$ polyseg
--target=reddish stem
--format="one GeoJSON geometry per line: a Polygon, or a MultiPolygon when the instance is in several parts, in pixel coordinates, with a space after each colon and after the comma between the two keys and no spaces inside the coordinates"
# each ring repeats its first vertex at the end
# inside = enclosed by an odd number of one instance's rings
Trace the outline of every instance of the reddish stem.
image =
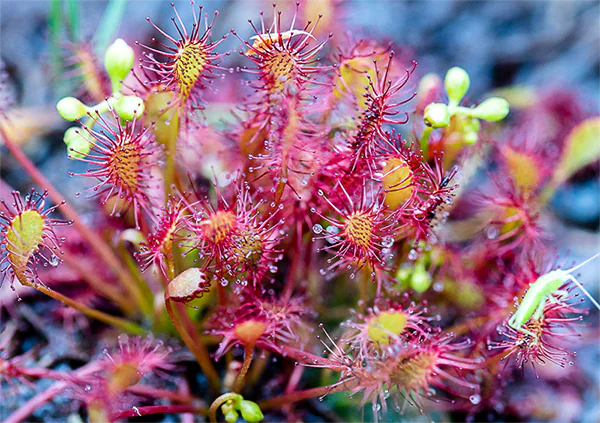
{"type": "Polygon", "coordinates": [[[252,362],[254,355],[254,345],[249,345],[244,348],[244,359],[242,367],[239,372],[233,386],[232,391],[240,393],[243,388],[245,377],[252,362]]]}
{"type": "MultiPolygon", "coordinates": [[[[73,225],[84,239],[88,242],[100,257],[104,260],[123,282],[126,288],[135,283],[132,279],[130,275],[106,242],[95,232],[82,223],[82,220],[78,214],[68,203],[64,203],[60,209],[61,213],[68,219],[73,221],[73,225]]],[[[64,197],[37,168],[21,150],[20,148],[7,137],[5,132],[0,129],[0,133],[4,142],[15,158],[29,175],[32,179],[34,183],[48,191],[49,196],[55,204],[60,204],[64,201],[64,197]]],[[[129,313],[135,308],[132,301],[129,313]]]]}
{"type": "Polygon", "coordinates": [[[175,303],[176,310],[173,306],[173,302],[169,298],[165,298],[165,306],[170,319],[188,349],[193,353],[197,361],[208,380],[210,388],[214,392],[218,392],[219,386],[219,376],[210,358],[208,351],[202,342],[190,318],[184,305],[180,303],[175,303]]]}
{"type": "Polygon", "coordinates": [[[285,345],[279,346],[275,350],[267,344],[260,341],[257,346],[264,349],[270,350],[282,355],[285,358],[290,358],[302,363],[310,365],[317,365],[322,366],[334,371],[342,371],[346,369],[346,367],[332,360],[318,356],[308,352],[300,350],[290,346],[285,345]]]}
{"type": "Polygon", "coordinates": [[[355,381],[350,381],[347,383],[343,383],[308,389],[278,396],[267,400],[261,401],[258,404],[262,410],[268,409],[277,408],[283,405],[312,398],[345,391],[354,388],[357,382],[355,381]]]}
{"type": "Polygon", "coordinates": [[[191,405],[158,405],[156,406],[151,406],[137,407],[123,411],[115,415],[113,419],[117,420],[127,418],[137,417],[156,414],[179,414],[183,413],[206,414],[206,408],[195,407],[191,405]]]}
{"type": "Polygon", "coordinates": [[[195,399],[188,394],[184,394],[164,389],[155,388],[151,386],[138,384],[139,385],[128,386],[126,391],[140,396],[144,396],[159,399],[167,399],[173,402],[184,403],[192,403],[195,399]]]}
{"type": "MultiPolygon", "coordinates": [[[[35,412],[44,404],[66,389],[73,382],[65,381],[58,381],[46,390],[36,395],[28,401],[17,410],[6,418],[3,423],[18,423],[26,420],[29,416],[35,412]]],[[[72,378],[80,378],[91,374],[101,369],[100,363],[95,361],[84,366],[78,369],[71,374],[72,378]]]]}

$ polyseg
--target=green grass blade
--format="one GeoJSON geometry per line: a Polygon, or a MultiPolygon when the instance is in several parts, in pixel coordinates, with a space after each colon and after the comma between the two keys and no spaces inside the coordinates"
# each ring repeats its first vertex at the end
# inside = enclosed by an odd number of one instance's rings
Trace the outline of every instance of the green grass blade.
{"type": "Polygon", "coordinates": [[[104,52],[116,34],[124,15],[127,0],[110,0],[102,18],[99,26],[94,37],[98,53],[104,52]]]}

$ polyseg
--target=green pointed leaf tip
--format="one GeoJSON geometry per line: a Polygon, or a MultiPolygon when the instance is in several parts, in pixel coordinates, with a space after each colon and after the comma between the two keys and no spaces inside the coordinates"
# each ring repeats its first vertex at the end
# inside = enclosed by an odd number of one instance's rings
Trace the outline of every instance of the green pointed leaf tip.
{"type": "Polygon", "coordinates": [[[594,117],[584,121],[573,129],[567,138],[563,152],[562,158],[557,168],[555,175],[555,180],[559,182],[564,182],[584,167],[600,159],[600,117],[594,117]]]}

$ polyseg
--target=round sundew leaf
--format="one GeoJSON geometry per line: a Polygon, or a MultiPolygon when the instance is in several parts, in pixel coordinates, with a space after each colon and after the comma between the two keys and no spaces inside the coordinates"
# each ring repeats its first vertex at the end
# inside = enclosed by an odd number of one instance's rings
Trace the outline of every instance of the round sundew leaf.
{"type": "Polygon", "coordinates": [[[206,66],[209,62],[206,49],[204,45],[197,43],[186,43],[181,46],[178,52],[174,65],[174,71],[175,75],[181,95],[184,100],[188,98],[197,81],[199,80],[206,66]]]}
{"type": "Polygon", "coordinates": [[[206,275],[198,268],[190,268],[181,273],[168,284],[165,291],[165,298],[173,301],[186,303],[202,296],[210,285],[207,281],[206,275]]]}
{"type": "Polygon", "coordinates": [[[586,120],[573,129],[567,138],[561,161],[557,167],[554,177],[555,181],[560,184],[568,179],[581,169],[590,164],[600,159],[600,118],[595,117],[586,120]]]}
{"type": "Polygon", "coordinates": [[[25,210],[13,219],[5,237],[9,243],[8,250],[10,263],[16,268],[21,269],[26,266],[28,261],[34,253],[38,251],[39,246],[42,242],[43,232],[45,224],[44,219],[36,210],[25,210]]]}
{"type": "Polygon", "coordinates": [[[396,335],[402,333],[406,326],[407,318],[402,312],[390,311],[382,313],[370,320],[367,331],[369,337],[372,341],[384,345],[389,345],[390,332],[396,335]]]}
{"type": "Polygon", "coordinates": [[[529,193],[537,188],[541,179],[540,170],[533,158],[523,153],[516,151],[509,147],[502,148],[502,155],[509,172],[510,176],[514,181],[516,186],[522,189],[524,192],[529,193]]]}
{"type": "Polygon", "coordinates": [[[393,158],[387,161],[383,169],[383,175],[382,182],[386,191],[385,198],[385,204],[393,210],[397,209],[411,197],[414,188],[411,185],[413,178],[411,170],[404,160],[397,158],[393,158]]]}
{"type": "Polygon", "coordinates": [[[363,111],[367,106],[367,99],[361,96],[365,88],[369,83],[368,77],[375,78],[375,72],[372,63],[373,58],[367,57],[358,57],[343,61],[339,68],[340,70],[334,91],[335,98],[342,98],[350,92],[357,100],[359,106],[363,111]]]}

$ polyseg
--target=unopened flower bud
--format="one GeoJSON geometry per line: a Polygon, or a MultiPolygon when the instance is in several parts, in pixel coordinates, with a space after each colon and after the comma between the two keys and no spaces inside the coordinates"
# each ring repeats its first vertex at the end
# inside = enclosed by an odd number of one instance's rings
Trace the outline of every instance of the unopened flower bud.
{"type": "Polygon", "coordinates": [[[249,423],[258,422],[262,420],[264,416],[260,408],[257,403],[253,402],[254,401],[243,400],[240,404],[239,408],[243,418],[249,423]]]}
{"type": "Polygon", "coordinates": [[[59,113],[62,118],[68,121],[74,121],[86,115],[87,111],[86,106],[79,100],[73,97],[65,97],[58,102],[56,106],[59,113]]]}
{"type": "Polygon", "coordinates": [[[509,105],[508,101],[503,98],[497,97],[493,97],[486,100],[476,107],[472,112],[472,116],[488,121],[499,121],[503,119],[508,115],[509,111],[509,105]]]}
{"type": "Polygon", "coordinates": [[[432,280],[431,277],[422,264],[417,264],[411,278],[411,288],[417,292],[422,293],[426,291],[431,285],[432,280]]]}
{"type": "Polygon", "coordinates": [[[396,273],[396,279],[398,282],[405,283],[407,282],[411,275],[411,268],[407,266],[403,267],[400,267],[396,273]]]}
{"type": "Polygon", "coordinates": [[[120,81],[124,80],[130,71],[133,65],[135,59],[135,55],[134,51],[123,39],[119,38],[107,48],[105,55],[105,68],[110,77],[115,92],[120,85],[120,81]]]}
{"type": "Polygon", "coordinates": [[[227,412],[224,412],[224,417],[226,422],[231,423],[235,423],[237,420],[239,416],[239,415],[236,410],[231,410],[227,412]]]}
{"type": "Polygon", "coordinates": [[[463,127],[463,132],[464,136],[463,139],[464,143],[468,145],[472,145],[476,144],[478,140],[478,136],[480,129],[480,124],[478,119],[468,117],[465,119],[468,119],[465,123],[463,127]]]}
{"type": "Polygon", "coordinates": [[[75,157],[80,158],[88,154],[91,148],[94,139],[85,129],[76,127],[70,127],[65,133],[63,139],[68,149],[68,153],[70,157],[75,157]]]}
{"type": "Polygon", "coordinates": [[[448,126],[450,122],[450,114],[447,105],[440,103],[431,103],[425,108],[424,115],[424,121],[426,125],[435,128],[440,128],[448,126]]]}
{"type": "Polygon", "coordinates": [[[165,299],[178,302],[187,303],[197,298],[202,297],[204,293],[210,291],[210,285],[204,273],[199,268],[190,268],[181,273],[168,284],[165,291],[165,299]]]}
{"type": "Polygon", "coordinates": [[[459,67],[452,67],[446,74],[444,83],[447,94],[450,100],[457,105],[461,101],[468,90],[470,85],[470,78],[467,72],[463,69],[459,67]]]}
{"type": "Polygon", "coordinates": [[[227,401],[226,403],[222,405],[221,410],[224,416],[226,421],[229,423],[235,423],[237,420],[239,416],[238,412],[236,410],[236,406],[233,401],[227,401]]]}
{"type": "Polygon", "coordinates": [[[477,143],[478,141],[478,132],[473,131],[469,131],[469,132],[464,133],[463,140],[466,145],[473,145],[477,143]]]}
{"type": "Polygon", "coordinates": [[[144,101],[140,98],[136,96],[122,96],[115,102],[114,106],[115,110],[120,117],[128,121],[132,121],[137,115],[138,117],[144,113],[144,101]]]}

